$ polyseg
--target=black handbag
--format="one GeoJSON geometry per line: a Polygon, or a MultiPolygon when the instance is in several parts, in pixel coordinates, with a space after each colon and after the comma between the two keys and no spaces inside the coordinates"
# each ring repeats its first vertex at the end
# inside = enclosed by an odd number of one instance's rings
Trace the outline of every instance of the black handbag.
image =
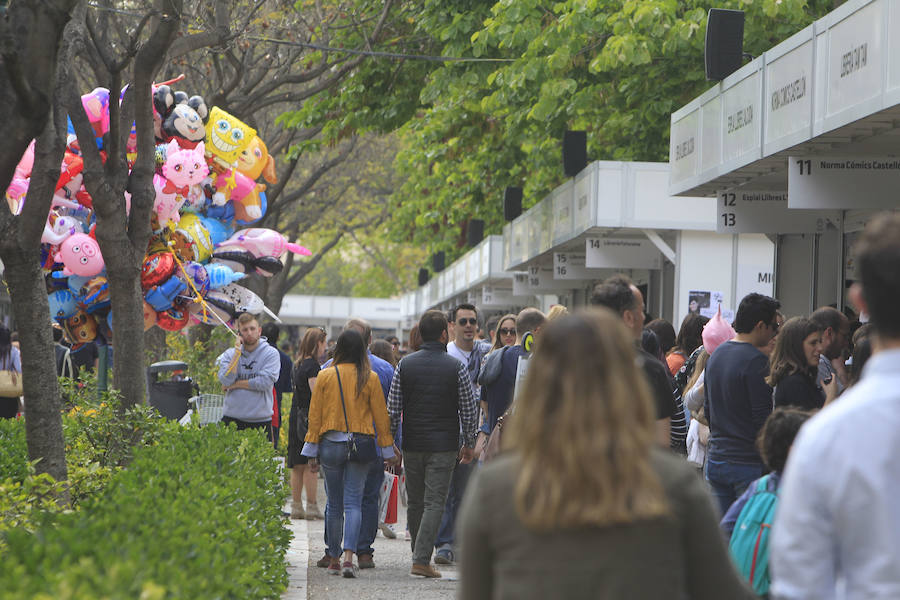
{"type": "Polygon", "coordinates": [[[502,359],[504,354],[508,347],[504,346],[499,352],[491,352],[486,356],[478,377],[477,381],[480,386],[489,386],[498,380],[502,372],[502,359]]]}
{"type": "Polygon", "coordinates": [[[337,366],[335,366],[340,395],[345,421],[346,428],[349,435],[348,444],[348,461],[353,462],[367,463],[375,461],[377,457],[377,450],[374,436],[351,432],[349,426],[340,376],[337,366]]]}

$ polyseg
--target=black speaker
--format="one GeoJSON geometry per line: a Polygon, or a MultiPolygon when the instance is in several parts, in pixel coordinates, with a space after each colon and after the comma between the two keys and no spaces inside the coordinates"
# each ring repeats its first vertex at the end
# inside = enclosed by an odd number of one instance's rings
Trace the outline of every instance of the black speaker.
{"type": "Polygon", "coordinates": [[[433,271],[436,273],[443,271],[445,267],[445,251],[440,251],[432,254],[432,263],[433,271]]]}
{"type": "Polygon", "coordinates": [[[567,177],[574,177],[587,166],[586,135],[586,131],[570,131],[566,130],[564,134],[562,152],[564,172],[567,177]]]}
{"type": "Polygon", "coordinates": [[[720,81],[741,67],[743,59],[743,51],[742,47],[745,16],[743,10],[709,9],[705,38],[705,70],[707,80],[720,81]]]}
{"type": "Polygon", "coordinates": [[[468,222],[467,229],[467,235],[468,245],[471,247],[478,245],[482,240],[484,236],[484,221],[479,219],[473,219],[468,222]]]}
{"type": "Polygon", "coordinates": [[[428,283],[429,279],[429,271],[425,268],[420,268],[418,272],[418,285],[423,286],[428,283]]]}
{"type": "Polygon", "coordinates": [[[521,215],[522,211],[522,205],[523,191],[521,187],[506,187],[504,193],[504,202],[503,206],[504,214],[504,219],[507,221],[512,221],[521,215]]]}

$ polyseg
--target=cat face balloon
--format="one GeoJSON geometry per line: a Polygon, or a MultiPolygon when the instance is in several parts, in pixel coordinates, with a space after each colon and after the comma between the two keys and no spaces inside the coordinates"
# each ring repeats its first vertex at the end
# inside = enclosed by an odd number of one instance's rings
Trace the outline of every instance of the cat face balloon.
{"type": "Polygon", "coordinates": [[[180,221],[179,211],[185,200],[189,197],[193,186],[198,186],[208,174],[209,170],[204,157],[204,145],[201,141],[194,149],[182,149],[174,139],[166,148],[166,159],[162,169],[162,176],[154,175],[154,186],[156,190],[154,209],[157,214],[159,225],[163,228],[170,220],[176,224],[180,221]]]}

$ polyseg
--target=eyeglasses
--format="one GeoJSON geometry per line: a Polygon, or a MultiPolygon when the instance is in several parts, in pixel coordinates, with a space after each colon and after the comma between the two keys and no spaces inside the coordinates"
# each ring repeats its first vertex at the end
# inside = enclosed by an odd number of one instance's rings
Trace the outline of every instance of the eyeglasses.
{"type": "Polygon", "coordinates": [[[457,320],[457,324],[462,325],[460,326],[472,325],[476,325],[477,323],[477,318],[461,318],[457,320]]]}
{"type": "Polygon", "coordinates": [[[500,335],[507,336],[511,336],[516,335],[516,329],[514,328],[510,329],[506,328],[500,328],[499,331],[500,335]]]}

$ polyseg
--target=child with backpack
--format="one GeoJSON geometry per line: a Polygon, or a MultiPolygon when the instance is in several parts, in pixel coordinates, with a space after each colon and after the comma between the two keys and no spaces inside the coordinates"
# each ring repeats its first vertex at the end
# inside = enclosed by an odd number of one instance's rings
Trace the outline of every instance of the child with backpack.
{"type": "Polygon", "coordinates": [[[729,541],[729,552],[736,567],[759,596],[767,597],[770,583],[770,576],[768,560],[771,529],[778,503],[778,485],[792,444],[801,427],[813,413],[793,408],[778,407],[769,416],[760,432],[757,442],[762,459],[771,471],[749,485],[747,489],[731,506],[721,521],[720,525],[729,541]]]}

